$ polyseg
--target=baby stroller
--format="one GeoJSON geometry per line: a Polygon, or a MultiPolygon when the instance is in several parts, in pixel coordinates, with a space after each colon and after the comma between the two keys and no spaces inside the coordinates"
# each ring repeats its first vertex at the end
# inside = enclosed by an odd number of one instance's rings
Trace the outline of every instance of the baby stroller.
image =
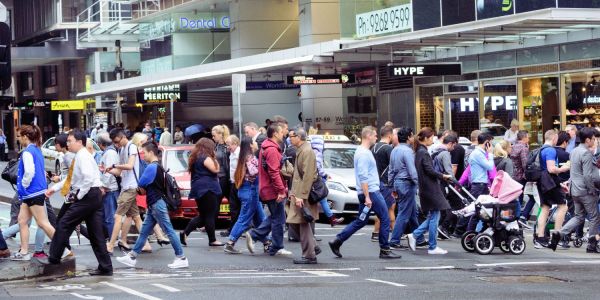
{"type": "Polygon", "coordinates": [[[484,226],[482,232],[468,231],[464,233],[461,240],[461,244],[464,249],[469,252],[476,252],[482,255],[486,255],[491,253],[495,247],[499,248],[505,253],[511,253],[517,256],[525,252],[526,245],[522,230],[517,221],[516,211],[518,198],[522,192],[522,186],[503,171],[499,171],[492,184],[490,195],[482,195],[467,207],[454,213],[467,217],[472,215],[476,216],[478,220],[482,221],[484,226]]]}

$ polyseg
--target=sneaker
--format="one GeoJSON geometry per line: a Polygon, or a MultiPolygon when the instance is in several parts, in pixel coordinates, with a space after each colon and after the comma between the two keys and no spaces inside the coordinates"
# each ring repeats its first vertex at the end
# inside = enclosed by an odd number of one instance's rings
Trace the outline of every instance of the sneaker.
{"type": "Polygon", "coordinates": [[[254,242],[252,237],[250,233],[250,232],[246,231],[244,235],[246,238],[246,242],[247,248],[250,253],[254,253],[254,242]]]}
{"type": "Polygon", "coordinates": [[[137,260],[136,259],[136,258],[129,254],[124,255],[124,256],[116,258],[117,261],[127,266],[135,268],[137,260]]]}
{"type": "Polygon", "coordinates": [[[20,252],[13,253],[12,257],[11,255],[11,260],[16,261],[30,261],[31,259],[31,254],[29,253],[23,254],[19,251],[20,252]]]}
{"type": "Polygon", "coordinates": [[[73,252],[70,250],[65,248],[61,257],[61,259],[63,259],[67,257],[71,257],[74,256],[73,252]]]}
{"type": "Polygon", "coordinates": [[[48,258],[47,254],[43,251],[38,251],[34,252],[34,253],[32,257],[35,258],[41,259],[48,258]]]}
{"type": "Polygon", "coordinates": [[[379,233],[373,232],[371,236],[371,241],[374,242],[378,242],[379,240],[379,233]]]}
{"type": "Polygon", "coordinates": [[[428,250],[428,254],[433,255],[443,255],[448,253],[448,251],[443,249],[439,247],[436,247],[436,248],[432,250],[428,250]]]}
{"type": "Polygon", "coordinates": [[[263,243],[263,247],[264,253],[269,253],[272,242],[270,241],[266,241],[268,242],[263,243]]]}
{"type": "Polygon", "coordinates": [[[564,241],[559,242],[557,248],[559,250],[569,250],[571,247],[568,242],[563,240],[564,241]]]}
{"type": "Polygon", "coordinates": [[[416,251],[416,240],[413,235],[414,234],[408,234],[407,236],[408,240],[408,244],[410,248],[412,251],[416,251]]]}
{"type": "Polygon", "coordinates": [[[449,234],[448,233],[444,228],[440,227],[438,227],[437,232],[438,230],[438,234],[441,239],[446,240],[450,238],[449,234]]]}
{"type": "Polygon", "coordinates": [[[390,249],[380,249],[379,259],[400,259],[401,257],[401,255],[395,253],[390,249]]]}
{"type": "Polygon", "coordinates": [[[282,256],[291,256],[292,254],[292,252],[285,249],[279,249],[276,253],[275,255],[282,256]]]}
{"type": "Polygon", "coordinates": [[[409,247],[401,244],[390,243],[390,249],[397,250],[405,250],[409,249],[409,247]]]}
{"type": "Polygon", "coordinates": [[[242,252],[234,248],[234,244],[226,243],[224,247],[224,251],[225,253],[234,254],[241,254],[242,252]]]}
{"type": "Polygon", "coordinates": [[[229,237],[230,233],[229,231],[222,231],[219,233],[221,237],[229,237]]]}
{"type": "Polygon", "coordinates": [[[421,242],[417,242],[416,247],[417,248],[425,248],[429,246],[429,242],[427,241],[423,241],[421,242]]]}
{"type": "Polygon", "coordinates": [[[547,238],[537,238],[534,242],[534,248],[539,249],[548,248],[549,244],[547,238]]]}
{"type": "Polygon", "coordinates": [[[168,264],[169,269],[170,268],[173,269],[186,268],[189,266],[189,262],[186,257],[180,257],[182,258],[176,257],[173,262],[174,263],[168,264]]]}
{"type": "Polygon", "coordinates": [[[533,228],[528,224],[527,219],[523,218],[525,217],[520,217],[518,220],[519,225],[520,225],[525,229],[531,230],[533,228]]]}
{"type": "Polygon", "coordinates": [[[561,237],[560,232],[559,232],[556,230],[552,230],[551,233],[551,238],[548,248],[553,249],[551,250],[556,251],[559,241],[560,243],[561,237]]]}

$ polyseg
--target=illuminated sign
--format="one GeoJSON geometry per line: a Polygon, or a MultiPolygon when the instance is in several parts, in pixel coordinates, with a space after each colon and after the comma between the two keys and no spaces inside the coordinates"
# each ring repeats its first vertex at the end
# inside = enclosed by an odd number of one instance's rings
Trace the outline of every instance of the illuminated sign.
{"type": "MultiPolygon", "coordinates": [[[[513,110],[517,109],[517,96],[484,96],[484,105],[491,101],[491,110],[495,111],[499,109],[513,110]]],[[[475,111],[475,101],[479,102],[479,98],[460,98],[460,112],[471,112],[475,111]]]]}
{"type": "Polygon", "coordinates": [[[584,98],[583,104],[599,104],[600,102],[600,97],[596,96],[591,96],[584,98]]]}
{"type": "Polygon", "coordinates": [[[60,100],[58,101],[51,101],[51,109],[52,111],[65,110],[83,110],[85,109],[86,101],[84,100],[60,100]]]}
{"type": "Polygon", "coordinates": [[[170,85],[166,85],[146,88],[141,92],[137,92],[137,103],[146,104],[152,104],[169,103],[172,97],[175,97],[175,102],[187,102],[187,90],[185,85],[175,84],[170,85]]]}
{"type": "Polygon", "coordinates": [[[404,5],[396,6],[384,9],[369,12],[356,15],[355,19],[356,23],[356,36],[359,38],[383,34],[405,31],[411,31],[413,27],[412,12],[412,4],[409,3],[404,5]]]}
{"type": "Polygon", "coordinates": [[[462,75],[461,64],[420,64],[422,65],[414,64],[409,65],[388,65],[388,75],[391,77],[408,77],[431,76],[454,75],[462,75]]]}
{"type": "Polygon", "coordinates": [[[355,76],[352,74],[331,74],[323,75],[319,74],[317,75],[296,75],[287,77],[287,84],[294,85],[302,85],[325,84],[338,84],[355,83],[355,76]]]}

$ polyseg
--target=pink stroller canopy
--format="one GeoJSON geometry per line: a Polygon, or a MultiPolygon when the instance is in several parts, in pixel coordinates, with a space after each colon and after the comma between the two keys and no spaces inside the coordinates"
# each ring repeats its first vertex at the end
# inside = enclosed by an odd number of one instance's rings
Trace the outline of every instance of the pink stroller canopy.
{"type": "Polygon", "coordinates": [[[503,171],[498,171],[493,181],[490,191],[491,196],[498,199],[499,203],[504,204],[508,203],[516,199],[522,194],[522,190],[523,186],[519,183],[513,179],[506,173],[503,171]]]}

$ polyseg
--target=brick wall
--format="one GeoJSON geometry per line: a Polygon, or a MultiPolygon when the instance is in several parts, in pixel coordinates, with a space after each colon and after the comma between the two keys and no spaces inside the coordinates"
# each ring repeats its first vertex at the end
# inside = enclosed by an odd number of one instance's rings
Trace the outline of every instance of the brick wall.
{"type": "Polygon", "coordinates": [[[419,100],[420,98],[419,107],[419,112],[420,128],[429,127],[435,129],[435,120],[434,111],[435,113],[434,104],[434,97],[439,96],[443,96],[443,86],[437,86],[435,87],[419,87],[419,100]]]}

